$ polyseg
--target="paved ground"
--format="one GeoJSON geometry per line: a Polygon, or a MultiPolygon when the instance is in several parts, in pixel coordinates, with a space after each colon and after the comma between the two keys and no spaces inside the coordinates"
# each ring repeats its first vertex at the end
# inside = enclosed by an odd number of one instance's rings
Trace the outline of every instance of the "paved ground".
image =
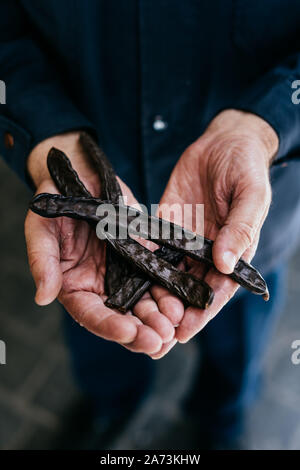
{"type": "MultiPolygon", "coordinates": [[[[0,449],[43,449],[60,447],[61,437],[68,426],[76,429],[76,408],[82,397],[73,382],[69,368],[68,355],[64,345],[60,327],[61,313],[57,303],[40,309],[33,303],[34,287],[27,267],[23,231],[23,221],[30,194],[11,172],[0,162],[1,227],[0,234],[0,256],[2,268],[0,272],[0,340],[5,340],[7,347],[7,365],[0,365],[0,449]]],[[[249,413],[247,431],[242,438],[241,446],[250,449],[300,449],[300,367],[291,363],[291,343],[300,337],[299,293],[300,270],[300,251],[290,266],[291,278],[287,305],[269,348],[265,363],[265,383],[263,393],[256,406],[249,413]]],[[[131,421],[127,430],[118,436],[112,447],[119,449],[130,448],[152,448],[154,435],[156,446],[181,449],[197,438],[197,430],[187,423],[184,435],[179,425],[181,418],[176,404],[188,385],[195,361],[194,344],[176,347],[166,358],[158,362],[158,373],[154,395],[131,421]]]]}

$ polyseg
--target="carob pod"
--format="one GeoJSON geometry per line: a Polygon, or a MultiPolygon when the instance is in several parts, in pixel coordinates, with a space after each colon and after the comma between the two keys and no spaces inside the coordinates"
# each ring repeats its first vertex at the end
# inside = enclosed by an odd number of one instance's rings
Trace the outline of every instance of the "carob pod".
{"type": "Polygon", "coordinates": [[[177,270],[172,265],[143,246],[137,243],[133,239],[129,238],[122,240],[122,243],[118,243],[118,240],[111,238],[109,232],[107,232],[107,240],[111,243],[115,250],[123,256],[137,268],[153,279],[153,281],[157,282],[182,299],[184,303],[202,309],[208,308],[212,303],[214,296],[213,290],[206,282],[195,277],[191,274],[177,270]]]}
{"type": "MultiPolygon", "coordinates": [[[[106,262],[105,291],[109,296],[105,303],[108,307],[117,309],[123,312],[131,309],[135,304],[149,288],[152,282],[142,277],[140,273],[136,273],[128,263],[123,261],[111,248],[108,243],[106,246],[106,262]]],[[[80,196],[93,197],[80,180],[69,159],[63,152],[53,147],[49,152],[47,161],[49,171],[58,189],[62,195],[71,196],[80,196]]],[[[92,161],[99,175],[101,184],[102,194],[117,204],[121,195],[121,190],[114,171],[105,154],[87,133],[81,133],[80,140],[83,149],[92,161]]],[[[184,255],[166,247],[160,247],[155,253],[168,261],[176,267],[183,258],[184,255]]]]}
{"type": "MultiPolygon", "coordinates": [[[[73,218],[82,219],[96,223],[100,221],[105,217],[111,226],[118,225],[130,230],[130,224],[137,216],[146,218],[147,224],[140,223],[140,228],[139,237],[148,238],[158,244],[165,245],[174,250],[178,250],[185,255],[197,260],[213,266],[212,251],[212,247],[213,241],[200,236],[175,224],[153,216],[147,216],[134,208],[125,206],[114,205],[114,211],[109,222],[107,215],[103,216],[96,215],[96,211],[99,205],[111,202],[93,198],[66,197],[44,193],[37,196],[31,201],[30,208],[35,212],[46,217],[52,217],[67,216],[73,218]],[[171,238],[165,239],[162,234],[167,225],[170,227],[172,236],[181,234],[181,238],[171,238]],[[191,249],[190,245],[193,235],[195,241],[203,245],[200,249],[191,249]],[[152,224],[156,229],[156,233],[150,230],[152,224]],[[126,217],[123,216],[129,213],[126,217]]],[[[268,300],[269,294],[266,283],[260,274],[253,266],[240,258],[233,272],[229,276],[241,285],[256,294],[262,295],[265,300],[268,300]]],[[[123,240],[116,240],[120,242],[123,240]]]]}
{"type": "MultiPolygon", "coordinates": [[[[108,229],[105,234],[107,240],[118,254],[131,263],[142,272],[178,296],[187,304],[203,309],[207,308],[212,302],[214,293],[210,286],[204,281],[196,278],[192,275],[175,269],[171,264],[165,261],[133,239],[129,238],[120,240],[114,238],[108,229]]],[[[64,197],[65,196],[42,193],[38,195],[31,201],[30,206],[31,210],[41,215],[50,218],[64,216],[87,221],[93,224],[102,219],[95,215],[96,208],[99,206],[99,201],[106,202],[95,198],[64,197]]]]}
{"type": "Polygon", "coordinates": [[[56,186],[60,193],[64,196],[79,196],[92,197],[91,193],[87,189],[84,185],[79,178],[77,172],[73,168],[70,161],[66,155],[62,151],[52,147],[49,152],[47,158],[47,164],[49,172],[56,186]]]}
{"type": "MultiPolygon", "coordinates": [[[[151,283],[143,281],[139,273],[135,273],[132,269],[128,269],[128,264],[120,259],[114,250],[107,245],[106,256],[106,264],[105,289],[109,297],[104,304],[124,312],[124,304],[129,311],[148,289],[151,283]],[[117,294],[111,300],[111,296],[115,293],[117,294]]],[[[93,162],[99,175],[103,190],[101,195],[103,199],[109,200],[118,205],[119,197],[123,195],[114,170],[108,159],[103,151],[88,133],[82,132],[80,135],[80,142],[84,150],[93,162]]],[[[175,266],[183,259],[184,255],[178,253],[165,247],[163,251],[160,247],[156,252],[157,256],[167,256],[169,262],[175,266]]]]}
{"type": "MultiPolygon", "coordinates": [[[[145,277],[138,276],[135,273],[126,279],[118,290],[106,300],[105,305],[110,308],[117,309],[122,312],[125,313],[132,308],[141,297],[152,285],[152,281],[145,277]]],[[[164,246],[154,251],[155,255],[175,266],[179,264],[183,257],[182,253],[174,251],[164,246]]]]}
{"type": "MultiPolygon", "coordinates": [[[[69,159],[62,151],[53,147],[48,153],[47,162],[48,168],[51,176],[61,194],[65,196],[84,196],[92,198],[92,196],[80,179],[77,173],[73,168],[69,159]]],[[[106,244],[106,263],[105,286],[105,290],[108,295],[113,294],[119,287],[122,280],[132,272],[131,267],[114,252],[109,244],[106,244]]],[[[101,188],[101,194],[115,195],[113,200],[118,202],[118,198],[121,193],[119,185],[115,177],[112,186],[109,186],[108,181],[111,170],[108,164],[105,155],[103,161],[103,168],[99,171],[100,165],[98,161],[97,170],[100,176],[101,188]]],[[[83,138],[86,146],[87,136],[83,138]]]]}
{"type": "MultiPolygon", "coordinates": [[[[79,178],[77,173],[73,168],[69,159],[63,152],[53,147],[49,152],[47,160],[48,168],[51,176],[61,194],[67,196],[80,196],[93,197],[79,178]]],[[[140,273],[131,272],[127,269],[127,273],[123,275],[121,288],[119,282],[118,289],[106,300],[105,304],[110,308],[116,309],[124,313],[131,309],[132,307],[151,286],[152,282],[140,273]]],[[[161,257],[172,264],[177,265],[183,257],[182,254],[171,250],[165,247],[162,247],[156,250],[156,255],[161,257]]],[[[118,254],[107,244],[108,251],[113,254],[114,259],[118,259],[119,265],[124,265],[118,254]]],[[[102,172],[99,178],[107,184],[107,174],[102,176],[102,172]]],[[[115,286],[117,281],[118,271],[113,280],[115,286]]],[[[105,192],[110,193],[111,189],[105,192]]]]}
{"type": "MultiPolygon", "coordinates": [[[[82,132],[79,139],[81,146],[92,162],[99,176],[101,184],[101,198],[109,200],[116,204],[120,203],[118,198],[122,197],[122,192],[114,170],[108,159],[103,151],[89,134],[85,132],[82,132]]],[[[109,244],[106,244],[106,262],[105,285],[105,291],[109,297],[111,295],[117,290],[124,279],[133,272],[130,265],[125,261],[113,250],[109,244]]]]}

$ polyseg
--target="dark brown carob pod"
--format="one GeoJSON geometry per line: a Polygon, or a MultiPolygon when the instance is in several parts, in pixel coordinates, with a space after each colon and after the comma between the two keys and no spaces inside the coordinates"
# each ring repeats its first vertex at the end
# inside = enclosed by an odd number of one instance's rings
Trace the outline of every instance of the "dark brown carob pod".
{"type": "Polygon", "coordinates": [[[62,195],[67,196],[80,196],[93,197],[79,178],[77,172],[73,168],[70,161],[63,151],[52,147],[49,152],[47,158],[47,164],[49,172],[57,188],[62,195]]]}
{"type": "MultiPolygon", "coordinates": [[[[117,291],[106,300],[105,305],[110,308],[119,310],[124,313],[131,309],[147,290],[151,287],[152,281],[146,277],[137,276],[135,273],[125,280],[117,291]]],[[[155,255],[170,263],[175,267],[179,264],[183,257],[182,253],[174,251],[165,247],[161,247],[154,251],[155,255]]]]}
{"type": "MultiPolygon", "coordinates": [[[[106,252],[106,291],[109,296],[106,302],[107,307],[110,303],[110,296],[121,289],[125,298],[129,309],[131,309],[147,290],[148,288],[142,281],[139,274],[135,274],[132,270],[128,268],[128,263],[122,261],[108,245],[106,252]],[[128,278],[132,281],[127,283],[128,278]],[[124,283],[124,289],[121,287],[124,283]],[[137,290],[135,286],[139,286],[137,290]]],[[[80,142],[84,150],[93,162],[100,178],[102,190],[101,191],[101,197],[118,205],[119,198],[123,195],[114,170],[108,159],[103,151],[88,133],[82,132],[80,136],[80,142]]],[[[166,248],[161,252],[159,248],[156,254],[164,256],[168,251],[168,258],[173,265],[178,264],[178,259],[184,256],[166,248]]],[[[122,307],[123,302],[119,305],[115,296],[114,299],[114,308],[118,309],[122,307]]],[[[121,300],[123,296],[117,298],[121,300]]]]}
{"type": "MultiPolygon", "coordinates": [[[[101,184],[101,198],[112,201],[113,203],[118,204],[119,202],[119,198],[122,197],[122,192],[114,170],[111,164],[103,151],[89,134],[83,131],[80,135],[80,143],[84,151],[93,164],[99,176],[101,184]]],[[[106,244],[106,263],[105,286],[106,293],[110,296],[118,289],[124,278],[131,274],[132,272],[128,263],[119,257],[109,244],[106,244]]]]}
{"type": "MultiPolygon", "coordinates": [[[[192,275],[175,269],[172,265],[158,256],[131,238],[123,239],[115,239],[109,231],[109,226],[106,232],[106,238],[108,242],[119,255],[156,282],[162,285],[179,297],[187,304],[204,309],[210,305],[213,299],[214,295],[213,291],[206,282],[196,278],[192,275]]],[[[100,201],[105,202],[95,198],[63,197],[65,196],[42,193],[37,196],[31,201],[30,208],[40,215],[50,218],[64,216],[81,220],[94,224],[101,219],[95,214],[100,201]]]]}
{"type": "MultiPolygon", "coordinates": [[[[109,296],[105,303],[112,308],[124,311],[125,304],[129,311],[148,289],[152,282],[143,278],[140,273],[135,273],[127,262],[120,260],[120,258],[111,248],[107,243],[106,256],[106,264],[105,291],[109,296]]],[[[61,194],[67,196],[80,196],[93,197],[89,192],[79,178],[77,173],[73,168],[69,159],[63,152],[53,147],[49,152],[47,160],[48,168],[52,178],[61,194]]],[[[87,133],[81,133],[80,138],[80,142],[84,150],[93,163],[100,179],[102,191],[101,192],[103,198],[111,200],[117,204],[122,193],[114,171],[107,158],[103,152],[87,133]]],[[[156,252],[157,256],[161,256],[175,266],[180,262],[184,255],[177,252],[166,247],[161,247],[156,252]]]]}
{"type": "MultiPolygon", "coordinates": [[[[163,245],[178,251],[196,260],[207,264],[213,266],[212,251],[212,241],[208,239],[196,235],[196,239],[202,240],[203,247],[199,249],[190,249],[188,244],[190,243],[193,233],[175,224],[150,216],[143,215],[149,221],[146,228],[142,223],[143,230],[140,231],[140,237],[148,238],[158,244],[163,245]],[[171,232],[174,234],[182,231],[181,238],[170,238],[166,239],[161,236],[161,230],[164,224],[169,224],[172,229],[171,232]],[[150,229],[153,219],[158,230],[153,239],[150,229]]],[[[31,201],[30,208],[35,212],[46,217],[56,217],[65,216],[88,221],[94,223],[101,221],[103,217],[96,215],[97,209],[101,204],[109,202],[95,198],[77,197],[66,197],[58,195],[48,194],[40,194],[31,201]]],[[[267,301],[269,295],[266,283],[260,274],[253,266],[241,259],[240,258],[233,272],[229,276],[241,285],[256,294],[261,295],[267,301]]],[[[119,206],[114,206],[115,211],[112,215],[110,222],[111,226],[123,224],[127,228],[131,226],[127,224],[137,216],[131,214],[142,214],[134,208],[123,206],[122,211],[127,210],[130,215],[127,217],[127,221],[122,217],[118,216],[119,206]]],[[[123,240],[117,240],[112,243],[121,243],[123,240]]],[[[156,256],[156,252],[152,255],[156,256]]]]}

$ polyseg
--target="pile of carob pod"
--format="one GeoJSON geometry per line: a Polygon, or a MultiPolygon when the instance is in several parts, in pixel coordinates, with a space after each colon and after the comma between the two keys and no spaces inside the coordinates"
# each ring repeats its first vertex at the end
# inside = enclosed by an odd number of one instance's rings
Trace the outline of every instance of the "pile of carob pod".
{"type": "MultiPolygon", "coordinates": [[[[131,309],[154,282],[163,286],[183,300],[185,304],[204,309],[211,305],[215,292],[205,281],[198,279],[190,273],[175,269],[185,256],[204,263],[209,266],[214,266],[212,255],[213,241],[196,235],[177,225],[145,214],[147,224],[141,224],[140,237],[150,239],[161,247],[153,252],[140,244],[128,234],[126,238],[116,238],[109,230],[110,223],[106,225],[106,259],[105,292],[108,296],[105,305],[124,313],[131,309]],[[201,249],[190,249],[186,247],[193,235],[200,243],[201,249]],[[162,236],[165,223],[169,225],[170,237],[166,239],[162,236]],[[156,226],[156,233],[149,229],[156,226]],[[177,236],[181,231],[181,237],[177,236]]],[[[122,221],[119,216],[122,192],[114,171],[110,163],[104,153],[89,134],[83,132],[80,136],[80,145],[91,160],[100,178],[101,188],[100,198],[94,198],[80,180],[67,156],[60,150],[53,148],[49,151],[47,162],[50,174],[60,194],[43,193],[34,197],[30,203],[30,209],[41,216],[50,218],[64,216],[86,221],[95,227],[103,216],[97,214],[97,208],[102,204],[112,203],[117,217],[111,222],[120,228],[122,221]]],[[[265,281],[257,270],[241,258],[229,276],[235,281],[255,294],[262,295],[266,301],[269,297],[269,292],[265,281]]],[[[143,215],[139,210],[123,205],[121,211],[127,211],[127,230],[130,221],[143,215]]]]}

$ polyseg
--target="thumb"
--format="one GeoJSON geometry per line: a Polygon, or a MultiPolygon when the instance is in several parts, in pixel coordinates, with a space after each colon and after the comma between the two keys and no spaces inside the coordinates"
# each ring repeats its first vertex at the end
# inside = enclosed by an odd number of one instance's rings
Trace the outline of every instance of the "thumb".
{"type": "Polygon", "coordinates": [[[227,217],[223,226],[220,230],[213,245],[213,258],[216,268],[221,272],[225,274],[230,274],[234,269],[237,262],[248,248],[253,244],[268,212],[267,210],[270,198],[268,188],[263,188],[255,190],[250,188],[233,200],[227,217]]]}
{"type": "Polygon", "coordinates": [[[35,300],[38,305],[47,305],[53,301],[59,294],[62,284],[62,274],[60,266],[60,259],[59,244],[53,229],[55,221],[51,221],[45,220],[35,214],[29,212],[26,218],[25,225],[25,235],[27,247],[28,260],[31,272],[36,285],[37,290],[35,300]]]}

